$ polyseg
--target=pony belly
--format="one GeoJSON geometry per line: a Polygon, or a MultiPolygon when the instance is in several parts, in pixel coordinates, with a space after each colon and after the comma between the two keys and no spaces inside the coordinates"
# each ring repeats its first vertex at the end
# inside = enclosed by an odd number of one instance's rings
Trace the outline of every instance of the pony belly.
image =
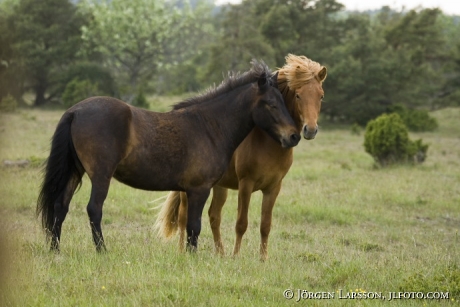
{"type": "Polygon", "coordinates": [[[121,182],[134,188],[153,191],[183,190],[179,187],[180,177],[178,173],[173,171],[175,168],[167,166],[170,165],[165,161],[162,163],[151,163],[147,160],[143,160],[143,163],[129,163],[125,160],[118,164],[113,176],[116,179],[121,182]]]}
{"type": "Polygon", "coordinates": [[[180,190],[184,190],[179,185],[177,180],[168,180],[160,176],[154,174],[147,176],[140,175],[136,176],[131,176],[125,173],[119,172],[115,172],[113,177],[120,182],[134,188],[151,191],[161,191],[180,190]]]}

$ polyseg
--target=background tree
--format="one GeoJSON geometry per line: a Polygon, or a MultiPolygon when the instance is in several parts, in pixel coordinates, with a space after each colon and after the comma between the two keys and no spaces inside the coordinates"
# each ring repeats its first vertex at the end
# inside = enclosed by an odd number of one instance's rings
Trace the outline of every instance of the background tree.
{"type": "Polygon", "coordinates": [[[331,0],[256,0],[254,2],[256,7],[255,12],[260,20],[260,30],[266,40],[276,50],[276,60],[279,66],[284,63],[284,56],[289,53],[305,55],[321,63],[325,62],[332,47],[337,45],[340,40],[341,34],[341,25],[342,21],[338,18],[338,13],[342,11],[344,7],[341,3],[331,0]]]}
{"type": "Polygon", "coordinates": [[[328,81],[325,85],[328,100],[333,102],[325,105],[324,113],[335,119],[339,119],[349,122],[356,122],[363,125],[373,118],[390,110],[393,105],[402,105],[410,109],[431,106],[442,89],[443,83],[444,68],[448,59],[444,29],[438,21],[440,11],[436,9],[429,9],[418,11],[411,11],[406,14],[393,12],[387,8],[383,8],[377,16],[362,13],[349,15],[343,24],[344,34],[341,40],[342,44],[335,47],[328,60],[331,65],[328,81]]]}
{"type": "Polygon", "coordinates": [[[456,18],[449,18],[445,16],[442,16],[441,20],[444,26],[444,31],[448,48],[448,53],[445,61],[443,67],[444,74],[441,76],[440,81],[444,83],[437,97],[433,102],[432,108],[436,108],[448,106],[460,106],[460,39],[458,35],[460,32],[460,17],[456,18]]]}
{"type": "Polygon", "coordinates": [[[215,14],[216,8],[212,0],[196,0],[192,1],[180,0],[175,3],[176,7],[180,10],[181,17],[174,26],[174,37],[165,42],[164,64],[158,68],[159,74],[155,76],[150,84],[154,86],[154,91],[159,94],[170,93],[180,94],[186,92],[191,92],[200,90],[209,86],[210,82],[206,67],[209,59],[210,47],[216,41],[217,37],[216,26],[217,22],[215,14]]]}
{"type": "Polygon", "coordinates": [[[13,2],[9,0],[4,2],[0,2],[0,100],[6,96],[11,95],[18,99],[22,96],[22,77],[15,60],[12,44],[13,37],[8,25],[8,21],[9,17],[12,13],[13,2]]]}
{"type": "Polygon", "coordinates": [[[83,3],[82,8],[93,15],[93,19],[87,27],[83,27],[83,38],[88,46],[93,46],[96,51],[103,55],[105,65],[113,70],[120,86],[122,97],[126,100],[131,101],[140,87],[149,80],[154,79],[161,68],[171,63],[172,58],[176,61],[187,56],[187,34],[197,29],[189,26],[188,19],[193,18],[189,6],[185,6],[182,10],[174,3],[164,1],[136,0],[129,1],[121,0],[105,1],[89,0],[83,3]]]}
{"type": "Polygon", "coordinates": [[[228,5],[216,18],[221,21],[219,28],[219,36],[215,43],[210,46],[210,58],[207,67],[208,74],[206,74],[206,78],[218,83],[222,80],[222,76],[227,74],[228,71],[246,71],[249,67],[249,63],[253,58],[262,59],[272,67],[275,63],[274,50],[270,44],[266,42],[263,36],[258,29],[258,21],[254,16],[254,2],[248,1],[243,1],[240,5],[228,5]]]}
{"type": "Polygon", "coordinates": [[[332,119],[344,120],[348,122],[355,122],[361,125],[365,125],[367,121],[385,112],[394,102],[395,96],[401,89],[401,85],[411,72],[405,63],[407,59],[401,54],[397,55],[390,49],[381,34],[381,28],[366,14],[354,14],[349,16],[343,25],[344,35],[342,39],[343,44],[335,47],[329,59],[331,65],[326,86],[326,97],[323,112],[332,119]]]}
{"type": "Polygon", "coordinates": [[[162,40],[167,38],[167,31],[170,21],[163,1],[134,0],[129,2],[120,0],[106,1],[89,0],[84,2],[82,7],[88,14],[92,14],[93,18],[88,26],[83,27],[83,38],[87,47],[91,47],[102,55],[106,66],[111,68],[120,84],[127,85],[122,90],[122,94],[128,94],[128,101],[134,97],[139,82],[152,76],[162,60],[163,49],[162,40]]]}
{"type": "Polygon", "coordinates": [[[23,90],[31,89],[35,96],[34,105],[39,106],[57,96],[51,89],[59,79],[59,75],[65,67],[74,61],[81,42],[80,35],[80,29],[84,21],[78,13],[76,8],[69,0],[43,0],[39,1],[29,0],[21,0],[14,7],[8,18],[8,29],[12,36],[11,48],[15,58],[15,63],[25,85],[23,90]]]}
{"type": "Polygon", "coordinates": [[[439,21],[442,12],[438,9],[425,9],[418,12],[412,10],[400,18],[398,22],[392,26],[386,28],[384,35],[386,41],[392,48],[396,56],[408,55],[408,61],[410,73],[405,80],[404,87],[398,102],[410,107],[418,107],[422,105],[427,105],[431,106],[433,101],[437,96],[441,88],[443,78],[438,77],[443,74],[443,67],[448,51],[446,48],[446,37],[439,21]]]}
{"type": "MultiPolygon", "coordinates": [[[[389,7],[367,12],[348,12],[337,0],[244,0],[239,4],[216,7],[212,0],[43,0],[0,0],[0,98],[10,93],[19,101],[24,91],[35,93],[35,104],[40,105],[52,99],[62,102],[62,96],[67,87],[66,101],[69,105],[75,102],[70,97],[84,96],[88,92],[116,96],[131,103],[136,96],[197,91],[219,82],[227,71],[246,71],[251,58],[264,59],[272,69],[283,65],[286,54],[292,53],[306,56],[328,67],[328,79],[324,86],[326,94],[322,112],[329,119],[363,125],[384,112],[407,109],[408,118],[418,111],[460,104],[460,17],[444,15],[439,9],[393,10],[389,7]],[[69,96],[69,92],[81,94],[69,96]]],[[[417,127],[427,127],[417,120],[417,127]]]]}

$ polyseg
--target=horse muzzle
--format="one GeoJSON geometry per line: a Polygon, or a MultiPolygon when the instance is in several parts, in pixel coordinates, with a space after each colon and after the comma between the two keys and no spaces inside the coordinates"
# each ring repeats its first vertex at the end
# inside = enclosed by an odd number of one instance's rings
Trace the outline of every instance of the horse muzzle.
{"type": "Polygon", "coordinates": [[[282,147],[284,148],[288,148],[295,147],[299,142],[301,138],[300,134],[296,133],[293,133],[288,136],[290,137],[282,138],[281,143],[282,147]]]}
{"type": "Polygon", "coordinates": [[[318,126],[317,126],[313,129],[308,129],[310,128],[306,125],[305,124],[302,130],[303,135],[305,139],[310,140],[314,139],[318,131],[318,126]]]}

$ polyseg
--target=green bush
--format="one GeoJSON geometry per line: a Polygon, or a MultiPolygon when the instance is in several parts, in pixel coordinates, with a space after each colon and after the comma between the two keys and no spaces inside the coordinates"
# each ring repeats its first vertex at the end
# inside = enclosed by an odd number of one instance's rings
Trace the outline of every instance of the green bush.
{"type": "Polygon", "coordinates": [[[385,166],[398,163],[406,163],[423,162],[426,157],[426,153],[428,149],[428,145],[422,143],[422,140],[410,141],[407,128],[399,115],[395,113],[391,114],[384,114],[369,122],[366,127],[364,145],[366,153],[369,153],[380,166],[385,166]]]}
{"type": "Polygon", "coordinates": [[[98,85],[86,79],[82,80],[75,78],[67,84],[63,93],[62,98],[65,107],[70,107],[79,102],[89,97],[97,95],[99,91],[98,89],[98,85]]]}
{"type": "Polygon", "coordinates": [[[67,86],[67,85],[76,79],[83,80],[89,80],[91,83],[96,84],[100,95],[105,95],[109,96],[116,97],[117,89],[115,82],[108,69],[107,69],[96,63],[92,62],[79,62],[72,65],[66,70],[57,76],[57,87],[55,91],[61,98],[67,86]]]}
{"type": "Polygon", "coordinates": [[[147,109],[149,108],[149,104],[146,98],[142,89],[139,89],[138,92],[134,98],[132,102],[132,105],[138,107],[147,109]]]}
{"type": "Polygon", "coordinates": [[[8,94],[7,96],[0,100],[0,111],[3,112],[14,112],[16,109],[18,104],[15,98],[12,96],[8,94]]]}
{"type": "Polygon", "coordinates": [[[438,126],[436,119],[430,116],[428,110],[409,109],[402,105],[394,105],[387,110],[391,113],[395,113],[399,114],[405,124],[410,131],[420,132],[425,131],[434,131],[438,126]]]}

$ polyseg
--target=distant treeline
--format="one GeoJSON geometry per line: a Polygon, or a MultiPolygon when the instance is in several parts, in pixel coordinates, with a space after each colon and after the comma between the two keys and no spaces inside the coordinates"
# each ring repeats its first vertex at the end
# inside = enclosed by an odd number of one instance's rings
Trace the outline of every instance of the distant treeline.
{"type": "Polygon", "coordinates": [[[460,16],[446,16],[439,9],[423,9],[407,11],[396,11],[386,6],[374,12],[348,12],[340,2],[333,0],[243,0],[241,4],[216,7],[211,0],[182,0],[84,0],[80,1],[58,0],[2,0],[0,4],[0,99],[9,95],[21,101],[24,93],[33,93],[35,107],[49,103],[72,104],[81,96],[102,94],[119,97],[129,102],[139,101],[136,97],[146,94],[174,94],[202,90],[221,81],[228,71],[246,71],[252,58],[262,59],[274,69],[283,65],[285,56],[289,53],[306,56],[326,66],[328,70],[322,114],[333,120],[364,124],[370,119],[393,108],[428,109],[460,105],[460,16]]]}

